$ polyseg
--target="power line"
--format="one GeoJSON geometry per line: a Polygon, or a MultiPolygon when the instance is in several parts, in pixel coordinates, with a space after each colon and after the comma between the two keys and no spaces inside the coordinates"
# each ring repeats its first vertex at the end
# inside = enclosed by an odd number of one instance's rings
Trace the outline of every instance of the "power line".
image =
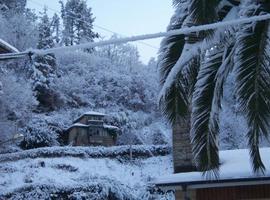
{"type": "MultiPolygon", "coordinates": [[[[88,22],[79,18],[75,17],[71,15],[65,15],[67,16],[81,22],[83,22],[89,25],[92,25],[97,28],[110,33],[118,35],[121,37],[126,37],[125,35],[121,34],[104,27],[99,25],[91,24],[88,22]]],[[[28,0],[35,4],[41,7],[45,7],[44,6],[50,10],[59,14],[61,14],[58,10],[54,9],[40,3],[33,0],[28,0]]],[[[138,43],[140,43],[144,45],[158,50],[159,48],[150,44],[144,42],[138,41],[138,43]]]]}
{"type": "Polygon", "coordinates": [[[163,37],[167,37],[175,35],[184,35],[192,33],[197,32],[215,29],[228,26],[231,26],[244,24],[258,21],[262,21],[270,19],[270,14],[266,14],[264,15],[256,16],[245,18],[214,23],[210,24],[196,26],[183,28],[166,32],[155,33],[151,34],[132,36],[133,37],[119,38],[102,41],[96,42],[90,42],[82,44],[70,46],[67,46],[51,48],[42,50],[37,49],[31,50],[31,49],[24,52],[18,53],[4,54],[0,55],[0,60],[2,58],[1,57],[5,57],[7,55],[11,56],[32,54],[30,53],[42,54],[55,53],[60,50],[74,50],[92,48],[96,47],[109,45],[114,44],[118,44],[143,40],[159,38],[163,37]]]}

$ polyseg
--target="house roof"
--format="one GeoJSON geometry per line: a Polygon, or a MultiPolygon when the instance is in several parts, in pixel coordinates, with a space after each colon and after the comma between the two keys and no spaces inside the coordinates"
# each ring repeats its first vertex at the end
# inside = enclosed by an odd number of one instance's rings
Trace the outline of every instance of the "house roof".
{"type": "Polygon", "coordinates": [[[115,126],[104,124],[103,127],[107,129],[115,130],[119,130],[119,128],[115,126]]]}
{"type": "Polygon", "coordinates": [[[103,113],[101,113],[93,111],[89,111],[84,113],[73,122],[76,123],[82,118],[87,115],[94,116],[98,116],[103,117],[106,115],[103,113]]]}
{"type": "Polygon", "coordinates": [[[202,176],[202,172],[196,172],[178,173],[165,176],[161,177],[157,179],[153,182],[156,186],[162,187],[170,189],[171,188],[181,188],[185,187],[194,188],[219,187],[231,186],[240,185],[252,185],[270,183],[270,148],[261,148],[260,151],[263,162],[266,168],[265,174],[254,174],[252,166],[250,162],[249,150],[247,149],[220,151],[220,156],[221,164],[219,172],[219,179],[212,179],[206,176],[202,176]]]}
{"type": "Polygon", "coordinates": [[[0,38],[0,53],[17,53],[19,52],[18,49],[17,49],[11,45],[0,38]]]}
{"type": "Polygon", "coordinates": [[[90,112],[86,112],[82,115],[87,115],[100,116],[105,116],[105,114],[103,113],[101,113],[93,111],[88,111],[90,112]]]}
{"type": "Polygon", "coordinates": [[[74,127],[78,127],[87,128],[90,126],[80,123],[75,123],[73,124],[65,130],[67,130],[67,131],[74,127]]]}

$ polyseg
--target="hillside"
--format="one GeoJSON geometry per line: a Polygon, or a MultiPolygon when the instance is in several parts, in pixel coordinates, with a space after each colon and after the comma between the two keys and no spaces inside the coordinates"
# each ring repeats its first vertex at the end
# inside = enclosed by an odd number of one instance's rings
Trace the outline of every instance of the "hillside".
{"type": "Polygon", "coordinates": [[[67,147],[63,148],[44,148],[36,150],[30,150],[23,152],[4,155],[0,164],[0,199],[8,198],[13,200],[26,199],[60,199],[112,199],[122,200],[133,199],[172,199],[172,194],[165,194],[155,191],[155,189],[147,186],[150,181],[159,176],[172,173],[172,163],[171,156],[166,149],[160,149],[141,147],[134,150],[137,154],[137,158],[131,160],[127,157],[123,156],[110,157],[104,158],[105,155],[125,152],[128,147],[107,148],[78,148],[67,147]],[[150,150],[154,153],[157,149],[162,155],[153,157],[144,153],[150,150]],[[64,152],[67,154],[60,157],[56,156],[56,152],[64,152]],[[96,155],[98,151],[100,158],[90,158],[91,155],[96,155]],[[14,161],[3,161],[5,156],[14,161]],[[41,156],[42,152],[47,155],[41,156]],[[144,156],[140,158],[141,152],[144,156]],[[146,149],[142,151],[138,149],[146,149]],[[32,156],[39,154],[39,156],[32,156]]]}

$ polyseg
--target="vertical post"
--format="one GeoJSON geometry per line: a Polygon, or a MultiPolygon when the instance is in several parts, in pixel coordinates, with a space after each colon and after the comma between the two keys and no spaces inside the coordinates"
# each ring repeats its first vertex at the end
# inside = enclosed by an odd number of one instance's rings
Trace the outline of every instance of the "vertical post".
{"type": "Polygon", "coordinates": [[[184,200],[191,200],[189,197],[187,190],[187,186],[185,185],[182,186],[183,192],[184,200]]]}
{"type": "Polygon", "coordinates": [[[175,173],[196,171],[196,168],[193,159],[192,151],[192,147],[190,135],[190,123],[189,119],[182,119],[178,116],[176,120],[174,123],[172,129],[173,133],[173,153],[174,167],[174,171],[175,173]]]}
{"type": "Polygon", "coordinates": [[[130,155],[128,156],[130,156],[130,160],[134,159],[133,158],[132,145],[130,143],[129,151],[130,155]]]}

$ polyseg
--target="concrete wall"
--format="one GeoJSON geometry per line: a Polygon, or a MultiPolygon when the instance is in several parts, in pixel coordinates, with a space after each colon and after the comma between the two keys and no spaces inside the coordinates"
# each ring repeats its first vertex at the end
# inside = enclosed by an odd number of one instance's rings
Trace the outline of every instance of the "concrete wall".
{"type": "Polygon", "coordinates": [[[190,126],[189,121],[179,120],[178,120],[174,123],[173,128],[173,137],[172,135],[173,143],[173,155],[174,171],[175,173],[184,172],[189,172],[194,171],[196,170],[195,165],[193,161],[192,148],[190,136],[190,126]]]}

